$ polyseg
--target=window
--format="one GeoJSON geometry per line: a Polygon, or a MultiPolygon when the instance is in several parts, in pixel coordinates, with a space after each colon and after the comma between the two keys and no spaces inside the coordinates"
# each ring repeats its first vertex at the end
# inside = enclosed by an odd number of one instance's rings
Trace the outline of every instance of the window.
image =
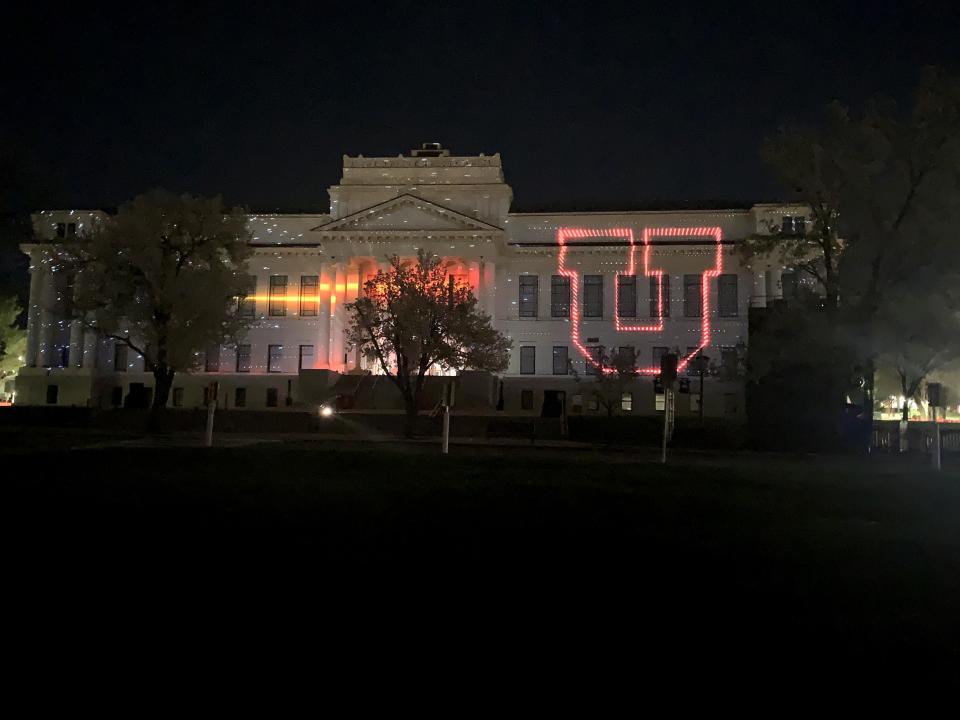
{"type": "Polygon", "coordinates": [[[738,414],[738,398],[736,393],[724,393],[724,410],[725,414],[730,415],[738,414]]]}
{"type": "Polygon", "coordinates": [[[698,274],[684,274],[684,317],[702,317],[702,305],[701,276],[698,274]]]}
{"type": "Polygon", "coordinates": [[[66,235],[66,223],[56,223],[56,238],[64,238],[66,235]]]}
{"type": "Polygon", "coordinates": [[[521,409],[526,410],[532,410],[534,405],[533,398],[533,390],[521,390],[521,409]]]}
{"type": "Polygon", "coordinates": [[[314,345],[299,345],[299,355],[298,370],[301,370],[305,368],[312,369],[314,364],[313,356],[314,356],[314,345]]]}
{"type": "Polygon", "coordinates": [[[556,318],[568,318],[570,314],[570,278],[560,275],[553,275],[551,281],[551,317],[556,318]]]}
{"type": "Polygon", "coordinates": [[[119,342],[115,342],[114,347],[114,356],[113,369],[117,372],[123,372],[127,371],[128,346],[119,342]]]}
{"type": "Polygon", "coordinates": [[[721,346],[720,350],[721,356],[721,372],[723,379],[731,380],[736,378],[738,373],[738,367],[739,361],[737,348],[734,346],[721,346]]]}
{"type": "MultiPolygon", "coordinates": [[[[686,351],[686,357],[689,357],[690,359],[687,365],[686,370],[688,376],[699,376],[701,366],[703,363],[703,357],[702,353],[698,353],[698,347],[687,346],[686,351]]],[[[705,374],[707,368],[703,367],[705,374]]]]}
{"type": "Polygon", "coordinates": [[[111,405],[116,407],[120,407],[123,402],[123,386],[116,386],[112,388],[111,395],[111,405]]]}
{"type": "Polygon", "coordinates": [[[668,348],[664,346],[655,346],[653,349],[652,358],[653,366],[659,371],[661,364],[661,360],[664,355],[668,353],[668,348]]]}
{"type": "Polygon", "coordinates": [[[238,408],[246,407],[246,388],[239,387],[235,389],[234,396],[234,406],[238,408]]]}
{"type": "Polygon", "coordinates": [[[205,372],[220,372],[220,347],[218,344],[207,349],[205,355],[205,372]]]}
{"type": "Polygon", "coordinates": [[[254,317],[256,309],[256,301],[255,299],[257,280],[255,275],[247,275],[245,281],[245,292],[238,299],[238,315],[241,317],[254,317]]]}
{"type": "Polygon", "coordinates": [[[519,275],[519,316],[522,318],[536,318],[538,314],[538,275],[519,275]]]}
{"type": "Polygon", "coordinates": [[[782,216],[781,223],[781,235],[785,235],[796,236],[805,234],[806,226],[806,218],[803,216],[782,216]]]}
{"type": "Polygon", "coordinates": [[[46,404],[52,405],[56,405],[58,402],[59,386],[56,384],[49,384],[46,388],[46,404]]]}
{"type": "Polygon", "coordinates": [[[76,223],[67,223],[66,232],[67,236],[75,236],[77,232],[77,227],[76,223]]]}
{"type": "Polygon", "coordinates": [[[718,308],[720,317],[738,317],[738,278],[736,274],[722,274],[718,276],[718,308]]]}
{"type": "Polygon", "coordinates": [[[57,367],[64,368],[68,368],[70,359],[70,350],[69,346],[62,346],[58,348],[59,363],[57,367]]]}
{"type": "Polygon", "coordinates": [[[587,408],[589,411],[595,412],[599,410],[599,400],[596,394],[589,396],[587,408]]]}
{"type": "Polygon", "coordinates": [[[236,351],[236,372],[241,373],[248,373],[251,369],[251,346],[248,344],[242,344],[237,346],[236,351]]]}
{"type": "Polygon", "coordinates": [[[583,279],[584,281],[584,318],[601,318],[603,314],[603,275],[585,275],[583,279]]]}
{"type": "Polygon", "coordinates": [[[173,407],[183,407],[184,392],[184,388],[180,387],[174,387],[172,393],[172,403],[173,407]]]}
{"type": "Polygon", "coordinates": [[[287,276],[283,275],[270,275],[268,315],[273,316],[286,316],[287,287],[287,276]]]}
{"type": "Polygon", "coordinates": [[[637,313],[637,279],[636,275],[617,275],[618,286],[617,301],[618,313],[620,317],[636,317],[637,313]]]}
{"type": "Polygon", "coordinates": [[[783,299],[789,301],[797,299],[798,285],[797,272],[789,271],[791,272],[783,272],[781,276],[781,281],[782,295],[783,299]]]}
{"type": "Polygon", "coordinates": [[[266,407],[278,407],[278,392],[277,388],[268,388],[266,391],[266,407]]]}
{"type": "Polygon", "coordinates": [[[632,367],[636,365],[636,353],[633,346],[620,346],[618,349],[618,364],[622,367],[632,367]]]}
{"type": "Polygon", "coordinates": [[[589,360],[586,363],[586,374],[589,375],[598,376],[602,373],[603,346],[592,346],[587,348],[589,360]]]}
{"type": "Polygon", "coordinates": [[[273,373],[282,371],[283,351],[283,345],[268,345],[268,371],[273,373]]]}
{"type": "Polygon", "coordinates": [[[318,311],[319,291],[319,276],[315,275],[301,276],[300,295],[300,316],[316,316],[318,311]]]}
{"type": "Polygon", "coordinates": [[[650,276],[650,286],[649,313],[650,317],[670,317],[670,276],[666,274],[658,275],[654,275],[650,276]],[[660,311],[662,308],[662,316],[660,311]]]}
{"type": "Polygon", "coordinates": [[[520,374],[535,374],[536,370],[535,365],[535,346],[522,346],[520,349],[520,374]]]}
{"type": "Polygon", "coordinates": [[[554,375],[567,375],[569,371],[569,367],[568,346],[553,346],[553,366],[552,371],[554,375]]]}
{"type": "Polygon", "coordinates": [[[621,410],[624,412],[632,412],[633,402],[633,394],[630,392],[623,392],[621,396],[621,410]]]}

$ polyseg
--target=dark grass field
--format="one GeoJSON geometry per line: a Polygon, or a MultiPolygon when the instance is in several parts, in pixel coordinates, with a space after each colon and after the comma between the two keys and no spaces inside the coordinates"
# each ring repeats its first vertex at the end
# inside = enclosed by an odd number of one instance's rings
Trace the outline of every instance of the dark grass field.
{"type": "Polygon", "coordinates": [[[937,477],[919,460],[684,454],[664,468],[645,455],[624,451],[539,450],[530,448],[458,448],[446,459],[432,446],[333,442],[269,443],[236,448],[124,447],[66,450],[19,448],[6,436],[3,511],[8,580],[46,595],[93,600],[149,587],[148,598],[180,608],[205,598],[230,596],[230,608],[303,607],[337,627],[352,612],[428,626],[440,620],[452,632],[463,624],[544,632],[561,639],[576,629],[616,642],[640,638],[646,648],[810,661],[842,657],[952,660],[960,656],[960,473],[954,466],[937,477]]]}

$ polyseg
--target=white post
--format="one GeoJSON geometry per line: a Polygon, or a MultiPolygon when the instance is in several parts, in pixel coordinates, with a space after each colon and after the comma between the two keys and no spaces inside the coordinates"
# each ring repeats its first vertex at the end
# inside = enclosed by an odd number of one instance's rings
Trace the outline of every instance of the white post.
{"type": "Polygon", "coordinates": [[[444,411],[443,418],[442,454],[447,455],[449,451],[450,414],[450,410],[449,406],[445,404],[443,408],[444,411]]]}
{"type": "Polygon", "coordinates": [[[205,438],[205,447],[212,447],[213,441],[214,418],[218,392],[218,383],[215,382],[210,385],[207,409],[207,416],[205,438]]]}

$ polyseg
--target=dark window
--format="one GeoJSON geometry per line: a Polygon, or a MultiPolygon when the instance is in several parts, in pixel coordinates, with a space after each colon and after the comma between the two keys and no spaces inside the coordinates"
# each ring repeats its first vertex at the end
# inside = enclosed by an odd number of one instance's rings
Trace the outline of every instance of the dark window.
{"type": "Polygon", "coordinates": [[[123,401],[123,386],[115,386],[111,392],[111,404],[116,407],[122,406],[123,401]]]}
{"type": "Polygon", "coordinates": [[[269,297],[269,305],[268,312],[270,316],[286,316],[287,287],[287,276],[283,275],[274,275],[270,276],[269,297]]]}
{"type": "Polygon", "coordinates": [[[650,276],[650,286],[649,313],[650,317],[660,317],[660,293],[662,292],[662,317],[670,317],[670,276],[666,274],[658,275],[654,275],[650,276]]]}
{"type": "Polygon", "coordinates": [[[245,293],[238,298],[238,314],[242,317],[254,317],[256,310],[256,301],[255,297],[256,293],[257,280],[255,275],[247,275],[245,283],[245,293]]]}
{"type": "Polygon", "coordinates": [[[300,297],[300,316],[316,316],[318,312],[319,292],[319,276],[314,275],[308,276],[301,276],[300,297]]]}
{"type": "Polygon", "coordinates": [[[266,392],[266,407],[278,407],[278,388],[268,388],[266,392]]]}
{"type": "Polygon", "coordinates": [[[519,316],[523,318],[536,318],[538,314],[538,275],[519,275],[519,316]]]}
{"type": "MultiPolygon", "coordinates": [[[[691,358],[687,365],[686,371],[688,376],[699,376],[700,372],[701,364],[703,364],[703,354],[698,352],[698,347],[694,347],[688,346],[686,349],[686,356],[691,358]]],[[[706,374],[706,366],[703,369],[706,374]]]]}
{"type": "Polygon", "coordinates": [[[552,371],[554,375],[567,375],[569,371],[568,346],[553,346],[553,367],[552,371]]]}
{"type": "Polygon", "coordinates": [[[738,354],[736,346],[721,346],[720,350],[721,356],[721,371],[723,379],[731,380],[736,378],[738,373],[738,354]]]}
{"type": "Polygon", "coordinates": [[[702,317],[702,298],[701,275],[697,274],[686,274],[684,277],[684,317],[702,317]]]}
{"type": "Polygon", "coordinates": [[[718,303],[719,315],[722,317],[738,317],[738,278],[736,274],[722,274],[718,276],[718,303]]]}
{"type": "Polygon", "coordinates": [[[215,345],[207,349],[205,355],[205,372],[220,372],[220,345],[215,345]]]}
{"type": "Polygon", "coordinates": [[[62,346],[58,348],[59,363],[58,367],[63,368],[69,367],[70,357],[70,350],[69,346],[62,346]]]}
{"type": "Polygon", "coordinates": [[[64,238],[66,235],[66,223],[56,223],[56,238],[64,238]]]}
{"type": "Polygon", "coordinates": [[[535,346],[524,346],[520,348],[520,374],[535,374],[536,370],[535,355],[535,346]]]}
{"type": "Polygon", "coordinates": [[[805,234],[806,226],[806,218],[803,216],[782,216],[781,225],[781,235],[797,236],[805,234]]]}
{"type": "Polygon", "coordinates": [[[628,367],[635,366],[636,362],[636,353],[633,346],[620,346],[618,349],[618,363],[622,367],[628,367]]]}
{"type": "Polygon", "coordinates": [[[212,388],[208,385],[203,387],[203,398],[202,403],[205,408],[210,404],[212,395],[212,388]]]}
{"type": "Polygon", "coordinates": [[[66,232],[67,236],[75,236],[77,231],[77,227],[76,223],[67,223],[66,232]]]}
{"type": "Polygon", "coordinates": [[[268,372],[282,372],[283,350],[283,345],[268,345],[268,372]]]}
{"type": "Polygon", "coordinates": [[[114,347],[114,360],[113,367],[115,372],[123,372],[127,371],[128,346],[122,343],[115,342],[114,347]]]}
{"type": "Polygon", "coordinates": [[[234,406],[238,408],[245,407],[246,403],[246,388],[239,387],[235,389],[234,398],[234,406]]]}
{"type": "Polygon", "coordinates": [[[589,360],[586,361],[586,374],[589,375],[599,376],[602,371],[603,346],[593,346],[587,348],[589,360]]]}
{"type": "Polygon", "coordinates": [[[553,275],[551,281],[551,317],[558,318],[567,318],[570,314],[570,278],[560,275],[553,275]]]}
{"type": "Polygon", "coordinates": [[[584,283],[584,312],[583,316],[586,318],[601,318],[603,315],[603,275],[586,275],[583,277],[584,283]]]}
{"type": "Polygon", "coordinates": [[[652,357],[653,367],[657,368],[658,373],[661,366],[661,360],[663,356],[667,354],[668,348],[664,346],[655,346],[653,349],[652,357]]]}
{"type": "Polygon", "coordinates": [[[533,410],[533,390],[521,390],[521,409],[526,410],[533,410]]]}
{"type": "Polygon", "coordinates": [[[798,284],[797,273],[790,271],[792,272],[783,272],[781,276],[781,280],[782,296],[784,300],[790,301],[796,299],[798,290],[798,284]]]}
{"type": "Polygon", "coordinates": [[[46,404],[56,405],[58,402],[59,385],[55,384],[51,384],[46,386],[46,404]]]}
{"type": "Polygon", "coordinates": [[[617,275],[618,285],[617,304],[619,317],[636,317],[637,313],[637,279],[636,275],[617,275]]]}
{"type": "Polygon", "coordinates": [[[313,356],[314,356],[314,345],[300,345],[299,350],[299,358],[298,369],[302,370],[303,368],[312,369],[314,364],[313,356]]]}
{"type": "Polygon", "coordinates": [[[248,344],[237,345],[236,352],[236,372],[241,373],[246,373],[251,371],[251,346],[248,344]]]}
{"type": "Polygon", "coordinates": [[[173,388],[172,395],[172,403],[173,407],[183,407],[184,388],[180,387],[175,387],[177,388],[173,388]]]}

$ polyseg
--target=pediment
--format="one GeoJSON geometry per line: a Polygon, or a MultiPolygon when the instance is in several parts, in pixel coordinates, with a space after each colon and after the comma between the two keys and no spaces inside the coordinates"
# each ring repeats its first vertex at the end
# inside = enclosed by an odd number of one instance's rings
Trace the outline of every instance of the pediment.
{"type": "Polygon", "coordinates": [[[405,194],[312,229],[318,232],[368,232],[391,231],[397,232],[420,231],[448,232],[453,231],[498,232],[503,229],[429,201],[411,195],[405,194]]]}

